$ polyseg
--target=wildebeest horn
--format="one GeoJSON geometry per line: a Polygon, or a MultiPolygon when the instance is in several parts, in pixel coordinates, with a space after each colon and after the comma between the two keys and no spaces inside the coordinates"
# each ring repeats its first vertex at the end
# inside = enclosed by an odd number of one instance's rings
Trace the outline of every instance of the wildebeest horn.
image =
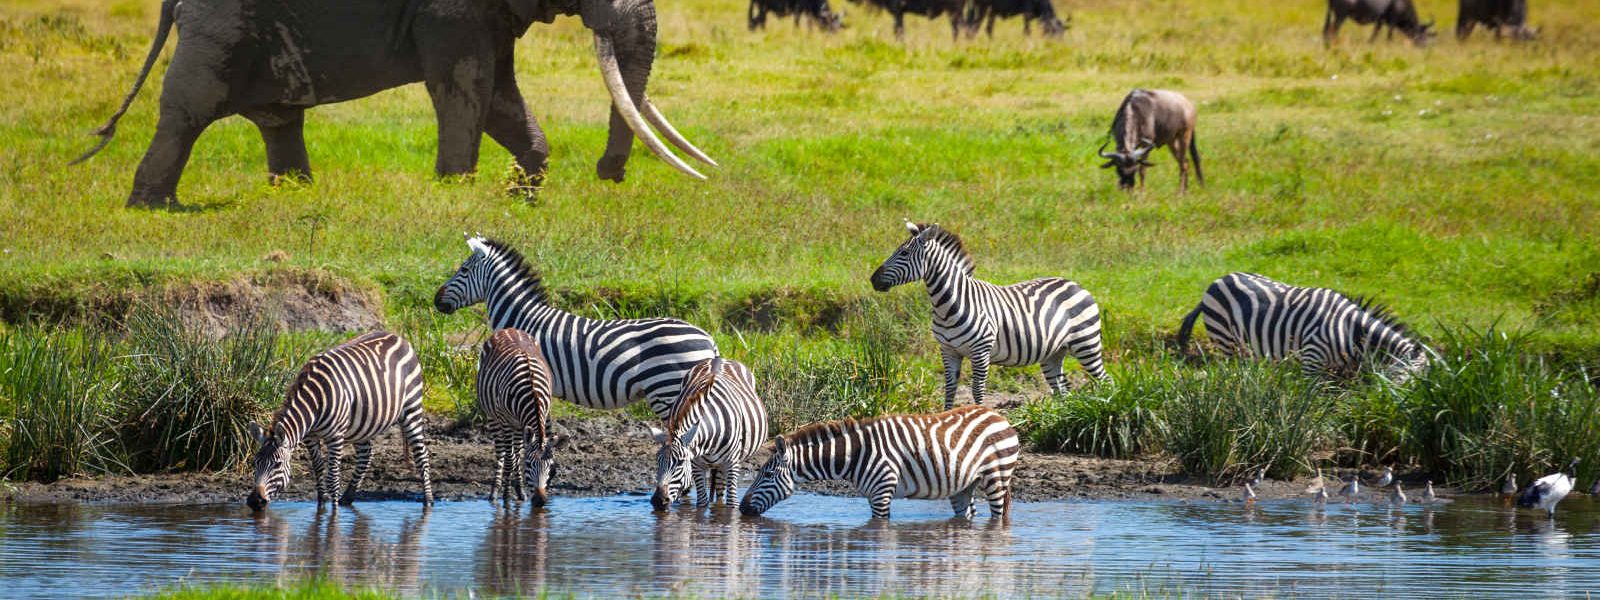
{"type": "Polygon", "coordinates": [[[1153,149],[1153,145],[1142,145],[1130,153],[1131,158],[1136,160],[1143,161],[1147,154],[1153,149]]]}
{"type": "Polygon", "coordinates": [[[694,169],[671,152],[654,134],[636,108],[630,95],[624,84],[611,39],[597,32],[594,36],[597,57],[602,75],[612,99],[613,106],[629,127],[646,146],[661,159],[680,171],[697,179],[703,180],[707,178],[694,169]]]}
{"type": "Polygon", "coordinates": [[[643,102],[643,115],[668,141],[694,158],[715,167],[720,165],[692,144],[675,129],[656,108],[647,97],[643,102]]]}
{"type": "Polygon", "coordinates": [[[1110,143],[1107,141],[1101,145],[1097,151],[1100,157],[1110,159],[1117,158],[1119,155],[1112,153],[1107,153],[1104,151],[1106,146],[1110,143]]]}

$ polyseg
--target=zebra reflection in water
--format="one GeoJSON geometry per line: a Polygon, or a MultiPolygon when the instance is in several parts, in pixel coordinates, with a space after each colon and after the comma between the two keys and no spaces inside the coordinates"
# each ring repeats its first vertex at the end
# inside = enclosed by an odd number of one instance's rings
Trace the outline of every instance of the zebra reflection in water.
{"type": "Polygon", "coordinates": [[[289,519],[268,513],[257,514],[254,525],[261,554],[275,557],[280,573],[311,574],[347,584],[376,587],[412,595],[421,591],[421,566],[428,559],[423,540],[426,535],[429,510],[402,520],[391,542],[375,519],[358,509],[347,508],[343,511],[316,511],[299,535],[294,534],[289,519]]]}
{"type": "Polygon", "coordinates": [[[525,514],[514,508],[497,510],[488,527],[484,542],[478,550],[475,562],[477,566],[477,587],[491,597],[535,595],[548,587],[548,557],[551,551],[549,540],[551,523],[549,511],[537,509],[525,514]]]}
{"type": "Polygon", "coordinates": [[[977,522],[962,518],[917,522],[894,522],[878,519],[859,527],[845,528],[821,525],[799,525],[762,517],[745,519],[754,522],[762,540],[753,564],[757,570],[747,575],[761,586],[759,597],[790,595],[855,597],[865,595],[906,593],[919,595],[1004,597],[1064,593],[1067,588],[1025,589],[1007,587],[1009,582],[1022,581],[1017,569],[1032,559],[1015,554],[1013,535],[1003,520],[977,522]]]}
{"type": "Polygon", "coordinates": [[[672,510],[653,513],[652,573],[655,583],[663,589],[676,590],[693,585],[693,595],[734,598],[761,597],[759,573],[755,559],[761,545],[759,534],[747,519],[741,519],[733,507],[715,507],[708,511],[692,510],[672,510]]]}

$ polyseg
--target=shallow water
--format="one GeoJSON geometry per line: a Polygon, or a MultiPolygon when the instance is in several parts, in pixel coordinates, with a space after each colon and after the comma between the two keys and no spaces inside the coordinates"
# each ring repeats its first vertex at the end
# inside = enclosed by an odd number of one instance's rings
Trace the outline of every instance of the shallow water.
{"type": "Polygon", "coordinates": [[[121,596],[188,582],[290,578],[313,574],[410,593],[477,591],[480,595],[553,590],[593,596],[689,594],[702,597],[904,593],[909,595],[1078,596],[1088,592],[1137,591],[1352,596],[1378,592],[1402,596],[1478,594],[1569,596],[1600,590],[1600,502],[1580,495],[1567,499],[1553,522],[1532,511],[1512,511],[1493,501],[1464,501],[1438,507],[1330,504],[1322,511],[1307,503],[1047,502],[1017,504],[1010,526],[999,526],[982,513],[976,521],[950,520],[947,502],[896,500],[892,522],[870,522],[864,499],[801,495],[779,505],[762,518],[743,518],[730,510],[652,514],[646,497],[558,498],[548,512],[502,511],[482,501],[442,503],[426,513],[412,502],[370,502],[329,515],[306,503],[279,503],[257,518],[242,506],[0,505],[0,594],[9,597],[121,596]]]}

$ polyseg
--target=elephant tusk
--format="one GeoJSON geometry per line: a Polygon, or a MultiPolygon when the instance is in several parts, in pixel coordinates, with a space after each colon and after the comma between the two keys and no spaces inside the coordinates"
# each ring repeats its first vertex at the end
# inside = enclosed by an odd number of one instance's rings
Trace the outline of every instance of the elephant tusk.
{"type": "Polygon", "coordinates": [[[706,177],[681,160],[655,136],[637,110],[624,84],[611,39],[597,32],[594,36],[597,56],[601,72],[607,88],[611,96],[613,106],[638,138],[657,156],[675,168],[692,177],[703,181],[706,177]]]}
{"type": "Polygon", "coordinates": [[[721,166],[691,143],[672,126],[647,97],[642,104],[644,117],[671,143],[694,158],[713,167],[721,166]]]}

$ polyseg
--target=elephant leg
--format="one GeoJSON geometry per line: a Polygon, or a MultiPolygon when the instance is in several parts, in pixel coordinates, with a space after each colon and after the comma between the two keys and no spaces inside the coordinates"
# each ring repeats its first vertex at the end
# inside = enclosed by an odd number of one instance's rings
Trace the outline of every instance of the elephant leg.
{"type": "Polygon", "coordinates": [[[491,138],[511,153],[516,163],[521,169],[525,184],[536,190],[544,183],[548,165],[549,145],[544,133],[530,113],[516,84],[512,59],[508,56],[498,62],[492,100],[486,124],[486,131],[491,138]]]}
{"type": "Polygon", "coordinates": [[[894,34],[897,40],[903,40],[904,34],[903,11],[896,9],[893,14],[894,20],[894,34]]]}
{"type": "Polygon", "coordinates": [[[274,184],[285,178],[311,181],[311,170],[303,136],[304,109],[297,107],[267,109],[245,112],[244,116],[256,125],[265,143],[270,180],[274,184]]]}
{"type": "Polygon", "coordinates": [[[226,97],[226,85],[211,66],[197,65],[193,53],[176,52],[165,77],[159,117],[155,134],[135,173],[132,189],[126,201],[127,207],[157,207],[177,204],[176,188],[197,139],[211,123],[229,114],[219,97],[226,97]]]}
{"type": "Polygon", "coordinates": [[[472,174],[475,170],[480,145],[493,99],[496,69],[495,56],[510,56],[510,51],[498,53],[492,51],[488,40],[476,39],[467,31],[479,31],[468,22],[444,28],[418,28],[418,47],[449,48],[450,52],[422,53],[422,68],[424,81],[436,113],[438,148],[436,160],[436,174],[441,177],[472,174]]]}

